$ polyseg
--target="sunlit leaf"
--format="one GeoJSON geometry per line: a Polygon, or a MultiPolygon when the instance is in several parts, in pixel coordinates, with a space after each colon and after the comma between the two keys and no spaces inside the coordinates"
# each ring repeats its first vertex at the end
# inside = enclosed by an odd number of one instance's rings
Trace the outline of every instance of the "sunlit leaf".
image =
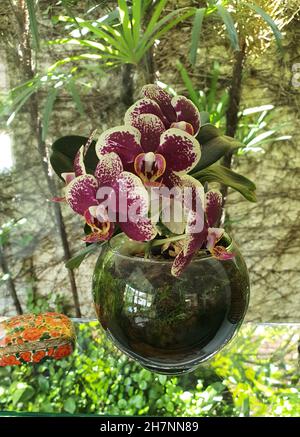
{"type": "Polygon", "coordinates": [[[235,51],[240,49],[238,36],[233,19],[230,13],[225,7],[220,4],[218,4],[217,6],[216,4],[218,14],[219,14],[224,23],[231,43],[232,47],[235,51]]]}
{"type": "Polygon", "coordinates": [[[282,38],[283,40],[282,34],[273,19],[260,7],[254,3],[250,3],[244,2],[243,4],[254,11],[255,12],[262,17],[262,18],[271,28],[274,34],[277,44],[278,48],[281,50],[283,49],[282,44],[282,38]]]}

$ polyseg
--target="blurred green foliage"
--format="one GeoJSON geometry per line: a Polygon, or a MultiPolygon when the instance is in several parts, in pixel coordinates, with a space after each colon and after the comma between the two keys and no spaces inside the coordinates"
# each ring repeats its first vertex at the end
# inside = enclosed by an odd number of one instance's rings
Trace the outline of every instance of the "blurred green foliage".
{"type": "Polygon", "coordinates": [[[47,361],[39,365],[4,368],[0,369],[0,410],[5,411],[118,415],[206,416],[300,416],[300,376],[297,367],[297,346],[298,334],[296,326],[266,327],[246,324],[234,342],[209,363],[186,375],[169,377],[152,373],[144,369],[121,353],[107,340],[96,322],[77,324],[78,346],[72,356],[60,361],[47,361]]]}

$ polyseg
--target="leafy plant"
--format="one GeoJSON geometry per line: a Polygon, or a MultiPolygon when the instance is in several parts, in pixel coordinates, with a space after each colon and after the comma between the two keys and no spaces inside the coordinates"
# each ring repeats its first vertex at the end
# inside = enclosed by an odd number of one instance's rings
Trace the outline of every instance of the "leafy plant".
{"type": "Polygon", "coordinates": [[[289,140],[292,136],[280,134],[284,126],[281,124],[274,123],[275,114],[273,105],[265,105],[242,110],[238,115],[239,121],[235,139],[222,134],[222,130],[224,130],[226,125],[226,113],[228,101],[228,90],[222,91],[219,98],[220,91],[218,90],[219,66],[216,62],[212,70],[210,84],[208,90],[197,90],[194,86],[190,77],[187,71],[182,64],[178,61],[177,66],[189,97],[197,107],[202,115],[204,125],[197,138],[202,146],[202,156],[197,166],[193,171],[192,175],[202,181],[213,182],[218,182],[233,188],[242,193],[245,198],[251,201],[255,201],[255,185],[246,178],[223,166],[214,164],[219,160],[228,152],[240,155],[246,154],[252,152],[263,152],[265,144],[289,140]],[[205,115],[209,113],[209,117],[205,115]]]}
{"type": "MultiPolygon", "coordinates": [[[[162,16],[168,0],[159,0],[152,5],[152,2],[136,0],[129,6],[126,0],[118,0],[118,7],[95,20],[83,19],[72,14],[68,16],[60,15],[52,18],[54,24],[63,23],[65,26],[63,30],[64,36],[55,40],[47,41],[47,44],[68,49],[72,46],[85,49],[78,54],[63,57],[50,66],[43,73],[38,73],[31,79],[11,90],[2,106],[0,116],[8,116],[7,125],[10,125],[31,96],[41,90],[46,91],[46,99],[42,111],[43,141],[47,137],[49,122],[56,99],[61,91],[67,92],[71,97],[79,114],[84,116],[84,107],[78,91],[78,86],[88,89],[91,87],[91,81],[95,74],[105,74],[113,68],[126,64],[140,65],[145,56],[156,40],[160,38],[180,22],[187,19],[195,13],[195,8],[180,8],[162,16]]],[[[35,51],[41,48],[35,11],[32,3],[27,2],[35,51]]],[[[68,13],[71,9],[66,2],[62,3],[68,13]]]]}
{"type": "Polygon", "coordinates": [[[233,344],[211,361],[210,365],[199,368],[196,372],[183,376],[168,376],[154,374],[144,369],[121,353],[106,341],[96,322],[77,324],[78,347],[71,357],[58,361],[49,361],[35,366],[8,367],[0,369],[0,407],[2,411],[34,412],[60,414],[84,414],[182,416],[299,416],[299,374],[292,354],[297,336],[296,328],[283,326],[265,327],[244,326],[233,344]]]}
{"type": "MultiPolygon", "coordinates": [[[[191,41],[191,46],[189,56],[191,64],[195,65],[197,57],[198,46],[202,28],[203,20],[211,15],[219,17],[223,23],[225,27],[231,46],[234,51],[238,51],[241,50],[239,33],[237,29],[237,25],[231,11],[236,9],[234,3],[227,0],[211,0],[206,2],[207,6],[204,8],[197,9],[192,30],[191,41]]],[[[248,2],[240,1],[238,5],[250,13],[253,13],[264,21],[271,29],[273,33],[279,49],[282,50],[282,35],[276,23],[266,11],[254,2],[248,2]]]]}

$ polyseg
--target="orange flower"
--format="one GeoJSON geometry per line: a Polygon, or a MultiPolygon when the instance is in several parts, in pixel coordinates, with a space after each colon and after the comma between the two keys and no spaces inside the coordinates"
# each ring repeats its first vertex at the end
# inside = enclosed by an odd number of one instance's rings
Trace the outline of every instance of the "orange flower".
{"type": "Polygon", "coordinates": [[[23,332],[23,338],[26,340],[30,341],[34,341],[39,339],[43,333],[44,332],[40,329],[36,328],[29,328],[23,332]]]}
{"type": "Polygon", "coordinates": [[[51,331],[50,334],[51,337],[58,337],[62,334],[58,331],[51,331]]]}
{"type": "Polygon", "coordinates": [[[60,359],[69,355],[73,352],[73,348],[72,348],[71,344],[67,344],[65,345],[59,346],[55,352],[54,357],[56,359],[60,359]]]}
{"type": "Polygon", "coordinates": [[[52,347],[48,349],[47,352],[47,356],[52,357],[53,356],[55,351],[53,347],[52,347]]]}
{"type": "Polygon", "coordinates": [[[6,366],[19,365],[22,363],[13,355],[9,356],[4,356],[1,361],[1,366],[6,366]]]}
{"type": "Polygon", "coordinates": [[[33,359],[32,357],[33,362],[38,363],[44,358],[46,354],[45,355],[45,351],[41,350],[33,354],[33,359]]]}
{"type": "Polygon", "coordinates": [[[26,362],[30,362],[32,359],[32,355],[30,351],[26,351],[28,352],[23,352],[19,353],[20,358],[24,361],[26,362]]]}

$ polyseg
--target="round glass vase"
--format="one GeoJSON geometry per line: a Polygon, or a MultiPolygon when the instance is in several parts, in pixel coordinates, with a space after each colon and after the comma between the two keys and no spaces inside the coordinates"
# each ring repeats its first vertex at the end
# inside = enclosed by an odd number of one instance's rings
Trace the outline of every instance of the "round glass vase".
{"type": "Polygon", "coordinates": [[[123,234],[119,234],[103,245],[94,270],[93,281],[93,297],[98,318],[107,335],[119,349],[140,363],[143,367],[154,372],[166,374],[182,374],[193,370],[200,364],[210,358],[224,347],[238,330],[247,310],[249,299],[249,279],[246,264],[235,243],[227,235],[225,240],[228,249],[236,255],[232,260],[220,261],[209,255],[203,249],[178,278],[171,275],[172,260],[158,259],[149,259],[142,257],[144,244],[131,241],[123,234]]]}

